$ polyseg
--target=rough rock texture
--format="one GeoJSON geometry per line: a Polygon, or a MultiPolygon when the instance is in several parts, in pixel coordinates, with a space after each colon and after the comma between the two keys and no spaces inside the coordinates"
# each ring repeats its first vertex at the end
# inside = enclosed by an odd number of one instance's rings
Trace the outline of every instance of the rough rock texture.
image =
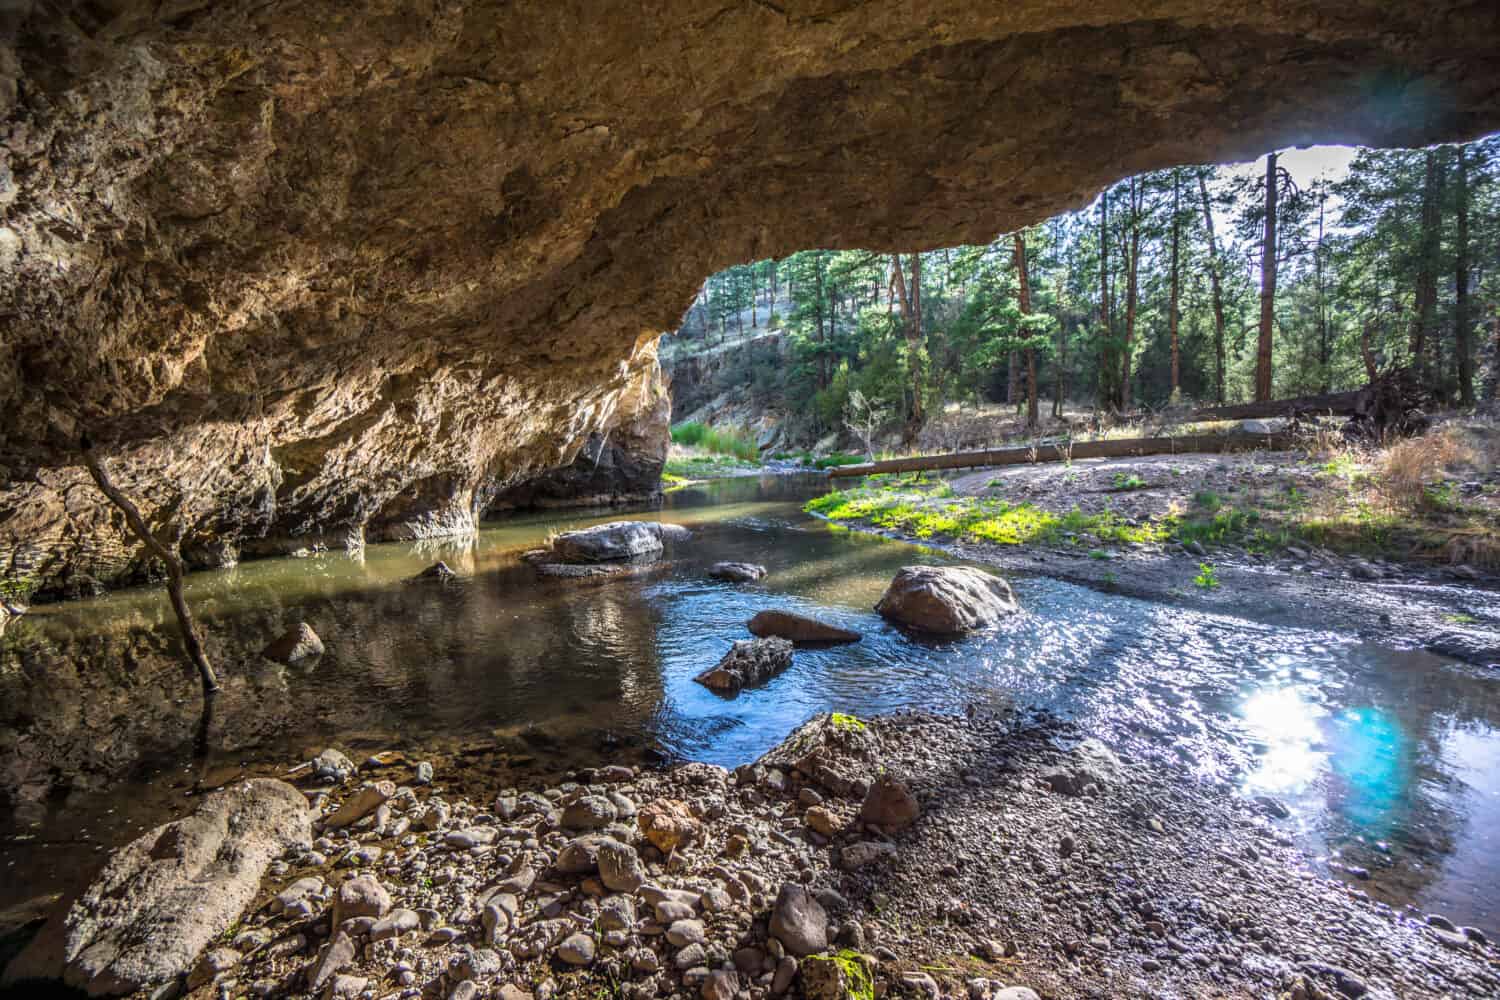
{"type": "Polygon", "coordinates": [[[188,974],[207,945],[237,921],[256,894],[268,864],[294,845],[310,846],[310,815],[305,797],[292,786],[273,779],[254,779],[204,799],[193,815],[152,830],[117,852],[87,891],[50,919],[36,939],[6,969],[7,983],[33,978],[60,979],[92,996],[120,995],[188,974]]]}
{"type": "Polygon", "coordinates": [[[661,476],[670,443],[671,400],[659,376],[637,382],[620,406],[625,415],[612,429],[592,432],[571,463],[501,492],[491,503],[490,511],[524,508],[548,508],[578,506],[599,506],[657,500],[661,494],[661,476]]]}
{"type": "Polygon", "coordinates": [[[767,610],[756,613],[747,624],[748,630],[754,635],[762,637],[776,636],[798,643],[847,643],[858,642],[861,638],[860,633],[830,625],[808,616],[781,610],[767,610]]]}
{"type": "Polygon", "coordinates": [[[262,651],[262,656],[280,663],[291,664],[306,658],[320,656],[326,649],[315,631],[306,622],[299,622],[265,647],[262,651]]]}
{"type": "Polygon", "coordinates": [[[699,683],[719,692],[735,692],[744,687],[761,684],[792,664],[793,643],[785,638],[767,637],[735,642],[718,664],[694,678],[699,683]]]}
{"type": "Polygon", "coordinates": [[[755,582],[764,578],[766,574],[766,568],[759,564],[736,562],[717,562],[710,568],[709,576],[713,578],[728,582],[755,582]]]}
{"type": "Polygon", "coordinates": [[[561,534],[553,540],[551,556],[565,564],[608,562],[650,559],[661,553],[663,549],[662,536],[656,524],[639,521],[615,521],[561,534]]]}
{"type": "Polygon", "coordinates": [[[498,489],[571,462],[594,435],[609,431],[655,372],[654,339],[675,326],[704,276],[728,264],[812,246],[904,249],[980,239],[1085,202],[1102,184],[1134,171],[1317,140],[1385,144],[1465,138],[1500,125],[1500,8],[1472,1],[1247,4],[1228,0],[1026,0],[1000,5],[934,0],[866,2],[513,4],[497,0],[262,3],[19,2],[0,14],[0,565],[7,581],[63,594],[139,574],[145,560],[88,483],[73,450],[87,429],[121,485],[157,520],[179,498],[189,561],[210,566],[250,553],[467,531],[498,489]]]}
{"type": "Polygon", "coordinates": [[[940,566],[911,566],[900,569],[875,608],[882,616],[914,630],[939,635],[957,635],[994,624],[1019,610],[1008,583],[1001,578],[971,567],[940,566]]]}

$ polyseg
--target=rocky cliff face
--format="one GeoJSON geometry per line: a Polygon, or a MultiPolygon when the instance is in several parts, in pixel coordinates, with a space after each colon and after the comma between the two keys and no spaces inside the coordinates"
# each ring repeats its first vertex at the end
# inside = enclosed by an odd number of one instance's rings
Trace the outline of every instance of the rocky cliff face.
{"type": "Polygon", "coordinates": [[[511,4],[502,0],[308,0],[302,3],[19,0],[0,9],[0,557],[5,585],[71,591],[136,573],[142,562],[74,458],[79,434],[91,433],[119,480],[159,522],[179,524],[196,565],[258,551],[464,530],[497,489],[564,464],[611,426],[647,367],[655,333],[675,326],[702,277],[730,263],[810,246],[908,248],[979,239],[1085,202],[1102,184],[1133,171],[1317,140],[1401,144],[1467,137],[1500,125],[1500,7],[1478,0],[1243,3],[1239,0],[1020,0],[1000,6],[947,0],[511,4]]]}

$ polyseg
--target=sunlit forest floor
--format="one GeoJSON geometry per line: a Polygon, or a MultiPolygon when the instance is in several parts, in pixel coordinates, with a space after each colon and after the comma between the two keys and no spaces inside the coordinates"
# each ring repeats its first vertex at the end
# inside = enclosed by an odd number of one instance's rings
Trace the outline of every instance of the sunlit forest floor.
{"type": "MultiPolygon", "coordinates": [[[[1361,447],[1343,442],[1333,430],[1311,434],[1301,450],[1224,455],[1175,455],[1016,466],[940,478],[916,474],[872,477],[862,485],[814,501],[809,508],[836,521],[858,521],[919,539],[946,538],[1002,544],[1066,546],[1105,560],[1117,549],[1174,543],[1201,557],[1224,548],[1254,557],[1283,553],[1296,557],[1319,551],[1443,567],[1464,576],[1500,569],[1500,428],[1490,419],[1445,421],[1426,435],[1384,447],[1361,447]]],[[[1124,425],[1098,429],[1099,436],[1146,436],[1185,429],[1124,425]]]]}

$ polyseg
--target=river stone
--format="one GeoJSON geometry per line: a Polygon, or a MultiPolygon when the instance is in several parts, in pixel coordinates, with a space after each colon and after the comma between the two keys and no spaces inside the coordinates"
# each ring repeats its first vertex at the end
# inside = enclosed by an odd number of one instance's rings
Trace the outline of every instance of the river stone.
{"type": "Polygon", "coordinates": [[[421,921],[415,910],[400,908],[392,910],[373,924],[370,931],[371,941],[379,941],[391,938],[397,938],[420,927],[421,921]]]}
{"type": "Polygon", "coordinates": [[[578,932],[570,935],[561,942],[557,949],[557,955],[563,961],[571,965],[584,966],[592,964],[595,957],[595,944],[593,938],[584,932],[578,932]]]}
{"type": "Polygon", "coordinates": [[[306,799],[293,786],[274,779],[254,779],[205,797],[191,816],[155,828],[116,852],[93,883],[77,898],[59,906],[37,937],[6,968],[3,983],[30,978],[60,979],[94,997],[129,993],[189,974],[205,948],[238,921],[255,896],[270,863],[294,847],[308,848],[312,837],[306,799]]]}
{"type": "Polygon", "coordinates": [[[351,934],[342,929],[338,929],[319,955],[317,960],[308,973],[309,990],[315,992],[320,989],[343,969],[347,967],[356,959],[356,946],[351,934]]]}
{"type": "Polygon", "coordinates": [[[604,796],[594,795],[585,795],[565,807],[561,816],[561,826],[572,829],[597,829],[607,826],[616,819],[616,810],[612,803],[604,796]]]}
{"type": "Polygon", "coordinates": [[[737,691],[744,687],[760,684],[791,665],[793,646],[788,640],[775,637],[736,641],[718,664],[693,679],[714,691],[729,692],[737,691]]]}
{"type": "Polygon", "coordinates": [[[954,566],[911,566],[900,569],[874,609],[884,617],[914,630],[939,635],[957,635],[995,624],[1020,610],[1009,586],[1003,579],[974,568],[954,566]]]}
{"type": "Polygon", "coordinates": [[[645,871],[643,863],[634,847],[609,839],[599,844],[597,855],[597,862],[601,881],[606,888],[618,892],[635,892],[645,881],[645,871]]]}
{"type": "Polygon", "coordinates": [[[415,580],[426,580],[446,583],[458,580],[458,574],[443,561],[440,560],[411,578],[415,580]]]}
{"type": "Polygon", "coordinates": [[[863,841],[847,845],[840,850],[839,865],[844,871],[855,871],[894,856],[896,852],[892,845],[867,841],[863,841]]]}
{"type": "Polygon", "coordinates": [[[755,582],[765,577],[766,569],[763,565],[738,562],[718,562],[713,565],[709,571],[709,577],[729,582],[755,582]]]}
{"type": "Polygon", "coordinates": [[[396,786],[392,781],[382,780],[363,786],[345,800],[338,810],[321,821],[322,829],[336,830],[353,824],[373,812],[396,794],[396,786]]]}
{"type": "Polygon", "coordinates": [[[552,556],[562,563],[588,563],[622,561],[654,557],[663,551],[662,537],[659,526],[639,521],[616,521],[562,534],[553,539],[552,556]]]}
{"type": "Polygon", "coordinates": [[[861,821],[878,826],[885,830],[894,831],[904,829],[912,824],[920,814],[920,806],[912,792],[901,782],[887,774],[882,774],[870,788],[863,802],[859,816],[861,821]]]}
{"type": "Polygon", "coordinates": [[[830,625],[808,616],[784,610],[766,610],[757,613],[748,623],[747,628],[753,635],[761,637],[778,637],[796,643],[847,643],[858,642],[861,638],[860,633],[830,625]]]}
{"type": "Polygon", "coordinates": [[[325,652],[324,645],[314,630],[305,622],[299,622],[265,647],[262,651],[262,657],[285,664],[292,664],[306,658],[320,656],[325,652]]]}
{"type": "Polygon", "coordinates": [[[334,748],[327,748],[311,761],[311,767],[314,777],[321,781],[332,784],[341,784],[356,772],[356,767],[346,755],[334,748]]]}
{"type": "Polygon", "coordinates": [[[826,911],[807,889],[797,883],[784,883],[778,893],[769,925],[769,934],[778,940],[791,954],[801,957],[824,951],[828,945],[826,911]]]}
{"type": "Polygon", "coordinates": [[[364,874],[348,880],[339,886],[334,898],[333,915],[333,926],[338,928],[345,920],[362,917],[380,918],[390,910],[392,903],[389,893],[374,875],[364,874]]]}
{"type": "Polygon", "coordinates": [[[677,800],[659,798],[640,807],[637,816],[638,827],[651,844],[664,853],[670,853],[681,845],[692,841],[698,832],[699,824],[685,804],[677,800]]]}
{"type": "Polygon", "coordinates": [[[596,833],[575,838],[564,845],[558,853],[555,863],[557,870],[565,874],[576,875],[585,875],[595,873],[598,865],[598,853],[601,846],[610,839],[596,833]]]}

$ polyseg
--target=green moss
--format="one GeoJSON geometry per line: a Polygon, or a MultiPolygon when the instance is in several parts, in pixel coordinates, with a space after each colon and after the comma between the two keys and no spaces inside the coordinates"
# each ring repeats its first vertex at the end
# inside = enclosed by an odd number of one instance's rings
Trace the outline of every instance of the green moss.
{"type": "Polygon", "coordinates": [[[808,964],[824,962],[832,963],[838,970],[846,991],[845,996],[846,1000],[874,1000],[874,980],[866,956],[850,949],[843,949],[831,955],[812,956],[805,960],[808,964]]]}
{"type": "Polygon", "coordinates": [[[863,731],[867,728],[865,722],[854,716],[836,712],[831,714],[830,721],[834,728],[841,731],[852,732],[863,731]]]}

